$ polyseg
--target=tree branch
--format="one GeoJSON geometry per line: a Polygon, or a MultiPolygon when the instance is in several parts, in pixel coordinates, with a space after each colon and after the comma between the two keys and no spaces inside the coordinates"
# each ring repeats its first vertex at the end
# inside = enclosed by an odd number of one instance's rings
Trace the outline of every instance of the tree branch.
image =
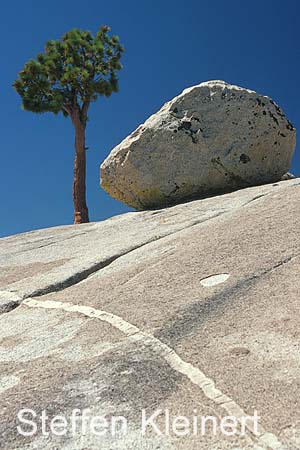
{"type": "Polygon", "coordinates": [[[66,106],[64,104],[63,109],[63,110],[69,114],[70,117],[71,115],[71,109],[70,109],[66,106]]]}

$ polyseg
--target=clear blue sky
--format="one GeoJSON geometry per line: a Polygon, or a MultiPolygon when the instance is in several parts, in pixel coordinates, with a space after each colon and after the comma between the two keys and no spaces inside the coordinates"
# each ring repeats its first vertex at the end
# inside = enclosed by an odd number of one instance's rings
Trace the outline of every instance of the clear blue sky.
{"type": "MultiPolygon", "coordinates": [[[[126,50],[123,60],[124,69],[120,72],[120,92],[109,99],[99,99],[90,110],[90,121],[87,131],[87,145],[92,149],[88,154],[88,202],[91,220],[99,220],[128,210],[125,206],[111,199],[99,186],[99,166],[110,150],[164,103],[187,87],[211,79],[219,79],[253,89],[270,96],[282,107],[293,124],[298,128],[300,115],[299,75],[300,71],[300,0],[226,0],[191,0],[187,1],[167,0],[80,0],[17,0],[13,1],[4,0],[1,4],[0,28],[1,32],[1,106],[0,110],[1,136],[0,190],[1,200],[0,223],[0,237],[32,229],[71,223],[73,218],[72,201],[73,130],[69,119],[49,114],[39,115],[21,110],[20,99],[10,86],[26,61],[42,50],[46,40],[59,38],[65,31],[77,27],[95,32],[102,23],[110,25],[114,33],[119,35],[126,50]]],[[[298,145],[292,169],[295,174],[300,174],[298,145]]]]}

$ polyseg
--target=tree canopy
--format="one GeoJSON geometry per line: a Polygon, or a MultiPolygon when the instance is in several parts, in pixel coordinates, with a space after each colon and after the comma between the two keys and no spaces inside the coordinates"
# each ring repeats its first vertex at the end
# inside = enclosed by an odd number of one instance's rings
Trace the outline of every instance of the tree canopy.
{"type": "Polygon", "coordinates": [[[119,41],[118,36],[109,36],[110,27],[102,26],[94,37],[89,31],[74,29],[64,34],[60,40],[51,40],[46,43],[44,53],[38,54],[36,58],[27,62],[13,85],[22,98],[23,109],[38,113],[51,112],[55,114],[62,112],[66,116],[71,115],[76,111],[80,113],[82,120],[86,121],[88,108],[91,101],[95,101],[99,95],[108,97],[114,92],[118,92],[118,83],[116,72],[122,68],[120,61],[121,55],[124,50],[119,41]]]}

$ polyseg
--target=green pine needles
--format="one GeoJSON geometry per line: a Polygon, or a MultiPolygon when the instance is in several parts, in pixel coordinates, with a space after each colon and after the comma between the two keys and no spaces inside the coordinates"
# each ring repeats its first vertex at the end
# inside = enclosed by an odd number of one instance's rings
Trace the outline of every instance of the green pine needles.
{"type": "Polygon", "coordinates": [[[45,46],[45,52],[38,54],[36,58],[27,62],[13,86],[22,98],[24,109],[30,111],[38,113],[49,112],[56,114],[62,111],[66,116],[71,115],[73,110],[86,104],[96,100],[99,95],[109,96],[114,92],[118,91],[117,71],[122,68],[120,61],[123,49],[117,36],[109,37],[108,33],[110,29],[108,26],[102,26],[94,38],[89,31],[74,29],[68,32],[59,40],[48,41],[45,46]]]}

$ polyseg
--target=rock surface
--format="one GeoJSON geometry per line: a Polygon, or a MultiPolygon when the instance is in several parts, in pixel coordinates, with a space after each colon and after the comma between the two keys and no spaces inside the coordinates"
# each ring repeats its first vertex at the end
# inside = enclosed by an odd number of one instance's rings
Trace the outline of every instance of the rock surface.
{"type": "Polygon", "coordinates": [[[101,186],[113,197],[128,205],[138,209],[146,209],[165,206],[191,199],[277,181],[289,170],[295,146],[295,130],[282,111],[270,98],[260,95],[253,91],[219,81],[209,81],[185,90],[182,94],[167,103],[113,150],[101,166],[101,186]]]}
{"type": "MultiPolygon", "coordinates": [[[[295,179],[274,184],[250,188],[217,197],[199,200],[158,211],[128,213],[102,222],[41,230],[0,239],[0,368],[0,450],[11,450],[214,450],[300,450],[300,331],[299,327],[300,207],[300,179],[295,179]],[[128,432],[115,438],[110,431],[102,438],[90,432],[65,436],[43,435],[40,422],[35,436],[24,437],[17,432],[17,415],[21,408],[30,408],[39,415],[45,410],[50,418],[59,414],[69,418],[73,409],[91,408],[91,415],[122,416],[128,420],[128,432]],[[146,407],[149,416],[159,408],[174,415],[207,417],[252,415],[256,409],[259,416],[259,431],[256,436],[248,423],[245,436],[226,436],[217,429],[216,435],[209,429],[205,435],[189,433],[181,437],[162,431],[161,436],[149,427],[145,437],[141,432],[141,410],[146,407]]],[[[160,415],[155,422],[163,431],[164,416],[160,415]]]]}

